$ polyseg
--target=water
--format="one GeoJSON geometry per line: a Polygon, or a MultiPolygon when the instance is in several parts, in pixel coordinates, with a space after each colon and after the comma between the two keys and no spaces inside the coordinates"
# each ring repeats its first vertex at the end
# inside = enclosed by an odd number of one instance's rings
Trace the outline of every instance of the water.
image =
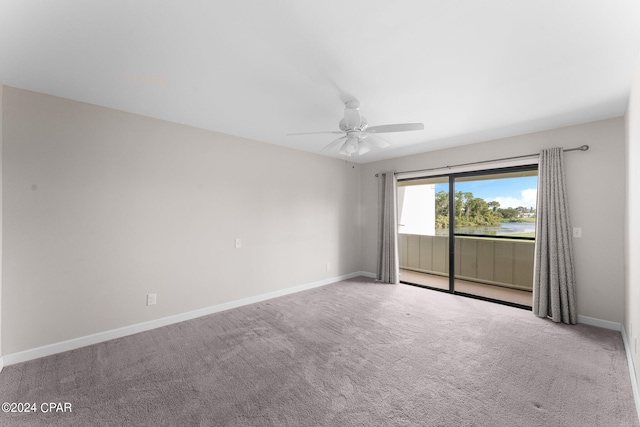
{"type": "MultiPolygon", "coordinates": [[[[486,226],[464,227],[460,227],[456,228],[455,233],[490,236],[506,236],[514,234],[527,233],[535,233],[535,223],[505,222],[497,226],[486,226]]],[[[436,229],[436,235],[443,236],[448,235],[448,230],[442,229],[436,229]]]]}

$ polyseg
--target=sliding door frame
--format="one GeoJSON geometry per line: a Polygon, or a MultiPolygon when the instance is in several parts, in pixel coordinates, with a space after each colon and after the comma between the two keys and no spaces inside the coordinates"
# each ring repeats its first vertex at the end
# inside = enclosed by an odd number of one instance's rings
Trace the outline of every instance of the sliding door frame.
{"type": "Polygon", "coordinates": [[[483,300],[510,306],[530,310],[532,307],[508,301],[499,300],[482,296],[461,292],[455,290],[455,186],[455,182],[456,178],[488,175],[513,172],[538,170],[538,163],[534,164],[529,164],[499,168],[495,168],[433,175],[427,175],[419,177],[413,177],[405,179],[399,179],[399,181],[409,181],[428,178],[448,177],[449,187],[448,201],[449,205],[449,228],[448,232],[449,248],[449,261],[448,270],[449,290],[429,286],[416,284],[400,280],[401,283],[405,284],[453,294],[471,298],[483,300]]]}

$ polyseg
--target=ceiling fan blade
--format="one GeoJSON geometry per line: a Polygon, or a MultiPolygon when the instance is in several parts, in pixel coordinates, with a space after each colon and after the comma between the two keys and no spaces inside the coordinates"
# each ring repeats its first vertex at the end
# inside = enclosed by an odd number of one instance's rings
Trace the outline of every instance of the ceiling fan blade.
{"type": "Polygon", "coordinates": [[[295,133],[291,133],[287,134],[287,136],[304,135],[326,134],[342,134],[345,132],[339,131],[319,131],[317,132],[309,132],[295,133]]]}
{"type": "Polygon", "coordinates": [[[375,146],[377,148],[386,148],[390,146],[391,146],[391,144],[385,140],[378,136],[374,135],[368,135],[367,138],[367,142],[371,145],[375,146]]]}
{"type": "Polygon", "coordinates": [[[322,152],[326,150],[328,150],[338,145],[343,141],[344,141],[348,138],[347,136],[343,136],[343,137],[337,139],[332,142],[326,146],[321,150],[320,151],[322,152]]]}
{"type": "Polygon", "coordinates": [[[424,124],[420,123],[406,123],[402,124],[396,124],[382,125],[367,127],[366,130],[367,133],[379,133],[396,132],[409,131],[424,130],[424,124]]]}

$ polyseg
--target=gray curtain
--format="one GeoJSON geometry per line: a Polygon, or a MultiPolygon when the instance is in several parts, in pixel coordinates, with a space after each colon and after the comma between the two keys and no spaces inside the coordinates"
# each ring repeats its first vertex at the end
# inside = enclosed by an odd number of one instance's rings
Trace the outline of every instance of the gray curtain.
{"type": "Polygon", "coordinates": [[[547,317],[554,321],[572,324],[577,323],[575,295],[575,279],[572,240],[564,170],[563,151],[560,147],[540,151],[538,177],[537,215],[533,296],[533,313],[540,317],[547,317]]]}
{"type": "Polygon", "coordinates": [[[378,185],[379,190],[378,223],[379,228],[377,245],[378,251],[377,279],[382,282],[394,284],[399,283],[399,270],[397,232],[397,198],[396,193],[397,181],[394,172],[388,172],[385,174],[380,174],[378,185]]]}

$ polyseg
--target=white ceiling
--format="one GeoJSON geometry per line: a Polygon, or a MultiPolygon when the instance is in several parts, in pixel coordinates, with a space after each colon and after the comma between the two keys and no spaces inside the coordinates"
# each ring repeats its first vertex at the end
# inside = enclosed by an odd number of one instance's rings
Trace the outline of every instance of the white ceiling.
{"type": "MultiPolygon", "coordinates": [[[[352,160],[365,162],[624,115],[632,76],[640,58],[640,1],[636,0],[385,0],[271,0],[92,0],[0,0],[0,83],[316,153],[334,139],[333,135],[290,136],[286,133],[337,129],[344,112],[340,96],[348,93],[361,100],[361,112],[371,125],[423,121],[425,131],[384,134],[393,147],[352,160]]],[[[342,157],[336,151],[324,155],[342,157]]]]}

